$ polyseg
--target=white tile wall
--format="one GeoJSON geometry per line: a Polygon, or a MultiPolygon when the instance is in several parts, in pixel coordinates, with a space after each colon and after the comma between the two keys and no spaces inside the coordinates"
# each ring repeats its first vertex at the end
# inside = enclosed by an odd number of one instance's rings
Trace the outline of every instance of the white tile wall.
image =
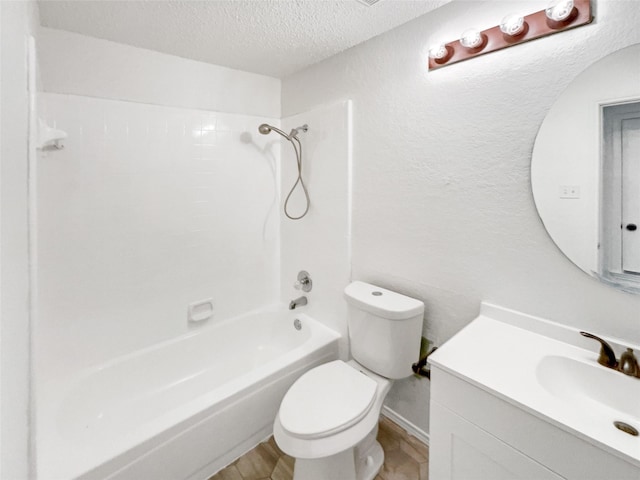
{"type": "Polygon", "coordinates": [[[264,122],[279,124],[277,119],[166,107],[77,96],[44,93],[38,97],[47,121],[70,134],[63,150],[42,154],[38,164],[39,316],[36,331],[38,365],[52,374],[77,369],[188,332],[187,304],[212,296],[215,304],[215,321],[228,318],[279,300],[279,229],[278,196],[280,143],[276,137],[258,135],[257,126],[264,122]]]}
{"type": "MultiPolygon", "coordinates": [[[[294,221],[281,215],[282,248],[281,253],[281,288],[283,299],[286,303],[304,293],[293,288],[299,270],[309,271],[313,281],[313,290],[306,294],[309,304],[302,308],[315,318],[343,335],[342,352],[346,356],[347,310],[342,291],[350,280],[351,250],[350,224],[351,166],[351,101],[344,101],[283,119],[283,128],[286,132],[305,123],[309,125],[308,133],[300,133],[303,149],[303,178],[307,186],[311,201],[310,211],[304,218],[294,221]]],[[[295,155],[289,142],[282,142],[282,177],[281,196],[283,201],[297,178],[295,155]]],[[[289,203],[289,213],[296,217],[304,211],[305,199],[299,185],[289,203]]]]}

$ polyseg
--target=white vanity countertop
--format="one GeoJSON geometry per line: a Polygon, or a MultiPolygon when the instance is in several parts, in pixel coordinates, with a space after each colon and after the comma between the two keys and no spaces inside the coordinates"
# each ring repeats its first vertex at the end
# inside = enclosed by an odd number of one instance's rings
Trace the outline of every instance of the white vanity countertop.
{"type": "MultiPolygon", "coordinates": [[[[600,346],[597,341],[581,338],[579,331],[535,317],[483,303],[480,316],[473,321],[429,357],[430,364],[497,396],[635,465],[640,467],[640,437],[622,432],[613,426],[613,421],[623,421],[640,430],[640,379],[632,378],[596,364],[600,346]],[[557,373],[547,366],[560,365],[559,361],[579,367],[580,373],[595,371],[594,382],[599,379],[614,380],[615,391],[600,390],[583,377],[588,388],[583,392],[571,386],[573,372],[569,370],[557,373]],[[610,395],[615,404],[629,405],[629,411],[622,412],[606,404],[610,395]],[[562,394],[551,393],[555,389],[562,394]],[[571,382],[565,382],[563,376],[571,382]],[[599,395],[604,398],[593,398],[599,395]]],[[[619,358],[622,350],[611,342],[619,358]]]]}

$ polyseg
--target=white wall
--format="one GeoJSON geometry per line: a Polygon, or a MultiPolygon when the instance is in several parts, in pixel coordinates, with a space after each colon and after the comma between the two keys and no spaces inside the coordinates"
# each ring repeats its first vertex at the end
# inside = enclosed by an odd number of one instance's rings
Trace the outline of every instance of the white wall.
{"type": "MultiPolygon", "coordinates": [[[[342,352],[346,358],[347,314],[343,291],[350,278],[351,148],[351,102],[344,101],[322,107],[283,119],[283,128],[286,133],[293,128],[308,124],[309,132],[299,134],[303,148],[303,177],[309,193],[311,204],[308,214],[300,220],[290,220],[281,213],[281,284],[282,300],[286,303],[302,295],[308,296],[308,305],[300,309],[343,335],[342,352]],[[308,270],[313,282],[313,288],[308,294],[293,288],[299,270],[308,270]]],[[[289,142],[283,141],[281,148],[282,163],[281,205],[297,179],[297,170],[295,153],[289,142]]],[[[304,212],[306,201],[302,190],[298,184],[289,202],[288,211],[291,216],[298,216],[304,212]]]]}
{"type": "Polygon", "coordinates": [[[29,477],[29,426],[30,384],[29,345],[30,341],[28,239],[28,120],[27,43],[28,35],[35,34],[38,18],[35,2],[19,1],[2,1],[0,5],[1,50],[0,55],[1,120],[0,149],[1,160],[0,175],[0,225],[1,229],[0,246],[0,410],[0,479],[24,479],[29,477]]]}
{"type": "Polygon", "coordinates": [[[44,91],[132,101],[145,103],[280,118],[280,80],[270,77],[191,60],[82,35],[48,28],[41,28],[38,47],[44,87],[44,91]]]}
{"type": "MultiPolygon", "coordinates": [[[[527,13],[545,8],[546,1],[508,2],[455,1],[427,15],[283,80],[282,101],[284,117],[346,98],[353,99],[353,278],[367,281],[423,299],[426,305],[425,334],[441,344],[477,315],[481,299],[637,344],[640,340],[640,297],[618,292],[585,275],[562,255],[545,231],[533,204],[529,172],[533,142],[547,111],[572,79],[591,63],[613,51],[640,41],[640,10],[636,1],[608,0],[594,1],[596,20],[593,24],[430,72],[426,70],[428,46],[438,40],[453,40],[467,27],[487,28],[496,25],[503,16],[517,9],[527,13]]],[[[395,385],[386,403],[422,429],[428,429],[428,381],[410,379],[395,385]]]]}

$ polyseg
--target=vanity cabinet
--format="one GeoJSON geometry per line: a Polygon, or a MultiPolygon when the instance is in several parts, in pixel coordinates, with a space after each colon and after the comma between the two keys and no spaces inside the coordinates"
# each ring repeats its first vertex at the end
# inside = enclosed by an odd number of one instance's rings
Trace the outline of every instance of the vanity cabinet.
{"type": "Polygon", "coordinates": [[[640,480],[640,469],[620,458],[547,421],[544,417],[528,412],[472,383],[433,365],[432,374],[430,417],[430,455],[429,480],[595,480],[611,479],[616,480],[640,480]]]}
{"type": "Polygon", "coordinates": [[[502,441],[434,401],[431,405],[434,422],[431,426],[434,432],[443,432],[436,439],[431,450],[430,478],[437,479],[465,480],[476,479],[507,480],[559,480],[563,478],[502,441]]]}

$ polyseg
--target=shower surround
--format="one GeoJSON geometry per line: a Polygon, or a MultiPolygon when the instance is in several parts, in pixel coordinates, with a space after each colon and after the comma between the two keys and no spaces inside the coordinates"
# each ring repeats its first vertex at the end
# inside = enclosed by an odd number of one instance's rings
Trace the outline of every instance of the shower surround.
{"type": "Polygon", "coordinates": [[[39,373],[49,379],[183,334],[196,327],[187,321],[187,304],[211,298],[214,304],[213,321],[229,318],[279,301],[279,141],[257,134],[257,124],[277,119],[46,93],[40,95],[39,107],[47,123],[69,133],[63,150],[42,153],[38,165],[38,322],[36,334],[39,373]]]}
{"type": "Polygon", "coordinates": [[[45,122],[69,133],[63,150],[42,151],[38,160],[38,320],[35,333],[36,406],[38,475],[42,478],[140,478],[162,465],[162,458],[174,458],[155,478],[186,478],[201,471],[211,474],[268,434],[281,396],[304,369],[337,356],[336,335],[309,320],[299,335],[283,314],[244,315],[279,301],[279,142],[257,134],[256,125],[278,119],[42,92],[37,100],[45,122]],[[214,307],[212,319],[199,323],[188,322],[188,304],[211,298],[214,307]],[[181,462],[167,453],[188,449],[189,461],[181,462]],[[229,422],[237,425],[234,435],[218,436],[216,432],[227,431],[229,422]],[[242,423],[249,410],[257,413],[250,422],[242,423]]]}
{"type": "MultiPolygon", "coordinates": [[[[68,133],[64,149],[40,152],[37,167],[37,251],[38,313],[34,330],[34,364],[37,435],[35,450],[39,478],[200,478],[213,473],[268,436],[280,401],[290,384],[307,369],[345,354],[346,316],[341,288],[350,281],[350,240],[351,104],[346,100],[280,120],[278,80],[49,29],[43,29],[39,49],[44,91],[38,95],[39,114],[46,123],[68,133]],[[284,218],[282,185],[295,182],[296,160],[280,137],[260,135],[258,125],[265,123],[287,130],[308,122],[310,131],[300,135],[304,148],[303,173],[312,201],[308,216],[296,223],[284,218]],[[299,270],[309,269],[315,284],[303,311],[288,312],[282,307],[300,294],[291,287],[299,270]],[[188,321],[188,305],[201,301],[213,302],[213,317],[198,323],[188,321]],[[293,330],[293,316],[304,319],[302,331],[293,330]]],[[[291,206],[298,209],[303,198],[295,194],[291,206]]]]}
{"type": "Polygon", "coordinates": [[[279,302],[279,142],[257,134],[256,126],[273,118],[176,108],[79,96],[42,93],[38,104],[46,122],[69,133],[63,150],[42,152],[38,166],[38,301],[39,321],[36,332],[37,365],[38,473],[43,478],[131,478],[159,467],[170,449],[190,450],[189,462],[174,461],[155,478],[186,478],[202,469],[209,475],[269,433],[281,395],[295,378],[310,365],[336,357],[335,336],[308,322],[304,332],[296,332],[291,323],[276,313],[248,316],[242,314],[279,302]],[[213,318],[198,325],[187,321],[187,305],[209,297],[214,302],[213,318]],[[226,431],[229,422],[237,424],[234,435],[216,436],[217,431],[226,431]],[[241,423],[248,410],[258,412],[250,422],[241,423]]]}

